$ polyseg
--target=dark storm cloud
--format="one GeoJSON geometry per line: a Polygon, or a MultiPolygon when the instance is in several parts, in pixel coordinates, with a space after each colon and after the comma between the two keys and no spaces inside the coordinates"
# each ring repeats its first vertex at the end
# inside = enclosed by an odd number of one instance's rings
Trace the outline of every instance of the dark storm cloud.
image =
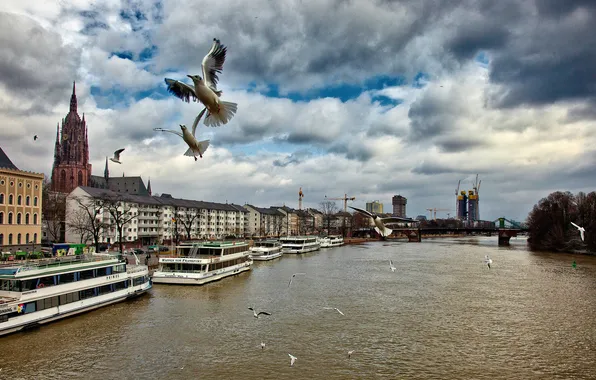
{"type": "Polygon", "coordinates": [[[434,141],[435,145],[439,147],[442,152],[449,153],[453,153],[469,151],[476,148],[486,146],[489,144],[487,142],[479,138],[466,137],[454,136],[445,136],[447,137],[442,137],[434,141]]]}
{"type": "Polygon", "coordinates": [[[248,144],[257,141],[259,141],[271,134],[274,129],[273,125],[270,123],[265,123],[261,124],[253,122],[238,121],[239,124],[233,126],[229,126],[224,130],[219,130],[215,138],[219,144],[227,144],[231,145],[240,144],[248,144]]]}
{"type": "Polygon", "coordinates": [[[463,26],[458,30],[457,34],[447,45],[447,49],[452,52],[458,60],[471,59],[481,50],[486,49],[495,49],[502,48],[506,43],[510,34],[505,25],[486,25],[483,21],[472,24],[463,26]]]}
{"type": "Polygon", "coordinates": [[[450,173],[456,173],[459,171],[447,165],[432,161],[433,160],[424,160],[423,162],[412,169],[411,171],[416,174],[431,175],[450,173]]]}
{"type": "MultiPolygon", "coordinates": [[[[70,46],[65,46],[60,36],[56,33],[42,28],[37,22],[30,18],[10,13],[0,12],[0,74],[0,83],[10,94],[22,99],[35,102],[39,101],[48,106],[53,105],[64,99],[64,94],[69,93],[72,86],[72,81],[76,79],[76,73],[80,58],[80,51],[70,46]]],[[[31,112],[41,111],[32,107],[31,112]]]]}
{"type": "Polygon", "coordinates": [[[285,167],[291,164],[298,164],[302,162],[306,159],[312,157],[312,153],[307,150],[300,150],[288,155],[284,160],[274,160],[272,165],[279,167],[285,167]]]}
{"type": "Polygon", "coordinates": [[[328,151],[331,153],[335,153],[344,155],[347,159],[365,162],[371,159],[374,155],[373,151],[362,144],[357,142],[350,145],[338,143],[330,147],[328,151]]]}

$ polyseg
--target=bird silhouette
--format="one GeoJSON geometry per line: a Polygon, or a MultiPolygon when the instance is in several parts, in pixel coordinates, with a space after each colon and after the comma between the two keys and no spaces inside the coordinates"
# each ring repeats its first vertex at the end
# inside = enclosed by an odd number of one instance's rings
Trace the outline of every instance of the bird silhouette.
{"type": "Polygon", "coordinates": [[[262,311],[258,313],[257,313],[254,308],[250,307],[248,309],[253,311],[253,315],[255,318],[259,318],[259,314],[260,316],[261,314],[270,316],[271,314],[267,312],[262,311]]]}
{"type": "Polygon", "coordinates": [[[36,135],[34,135],[34,140],[35,142],[38,138],[38,136],[36,135]]]}

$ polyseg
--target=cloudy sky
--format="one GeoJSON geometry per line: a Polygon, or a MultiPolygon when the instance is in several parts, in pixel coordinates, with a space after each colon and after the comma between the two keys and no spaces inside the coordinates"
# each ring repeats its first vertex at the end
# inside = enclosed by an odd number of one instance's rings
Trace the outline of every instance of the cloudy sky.
{"type": "Polygon", "coordinates": [[[380,200],[389,211],[393,194],[406,196],[408,216],[428,215],[428,207],[455,210],[455,189],[459,179],[463,190],[471,188],[472,179],[479,173],[481,220],[493,220],[501,215],[521,221],[537,201],[555,190],[596,191],[596,3],[592,0],[470,0],[438,1],[290,0],[286,1],[122,0],[7,0],[0,15],[0,145],[19,168],[50,174],[56,125],[67,114],[73,79],[76,83],[80,111],[88,120],[90,153],[95,174],[102,175],[106,155],[124,146],[123,165],[111,164],[111,174],[150,176],[154,192],[201,200],[297,207],[299,186],[305,191],[304,206],[317,207],[325,197],[356,196],[355,206],[363,207],[366,201],[380,200]],[[154,127],[177,129],[179,124],[190,125],[202,106],[182,101],[166,92],[164,77],[188,80],[186,74],[200,74],[200,63],[215,36],[229,49],[219,85],[225,100],[238,103],[238,112],[229,124],[217,128],[199,127],[198,138],[211,140],[211,147],[199,162],[183,155],[187,146],[176,136],[152,131],[154,127]]]}

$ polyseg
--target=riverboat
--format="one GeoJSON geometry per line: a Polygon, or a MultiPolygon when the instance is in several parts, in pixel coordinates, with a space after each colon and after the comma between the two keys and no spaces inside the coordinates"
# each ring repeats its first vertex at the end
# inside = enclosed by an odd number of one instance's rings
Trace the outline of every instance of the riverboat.
{"type": "Polygon", "coordinates": [[[279,238],[282,245],[282,253],[289,253],[298,254],[305,253],[315,251],[320,249],[320,244],[316,236],[288,236],[279,238]]]}
{"type": "Polygon", "coordinates": [[[276,240],[265,240],[263,241],[257,241],[254,246],[250,248],[250,256],[253,260],[258,261],[262,261],[271,260],[282,256],[282,246],[280,242],[276,240]]]}

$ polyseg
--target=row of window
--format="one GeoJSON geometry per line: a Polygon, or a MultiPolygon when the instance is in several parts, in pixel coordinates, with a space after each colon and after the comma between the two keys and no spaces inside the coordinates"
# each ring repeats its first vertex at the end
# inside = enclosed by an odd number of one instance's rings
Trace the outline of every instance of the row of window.
{"type": "Polygon", "coordinates": [[[23,314],[27,314],[64,305],[118,291],[128,288],[130,286],[135,286],[140,285],[148,281],[148,276],[143,276],[132,279],[131,281],[127,280],[111,284],[69,293],[40,300],[26,303],[20,305],[16,312],[11,313],[0,316],[0,323],[5,322],[11,318],[23,314]]]}
{"type": "MultiPolygon", "coordinates": [[[[28,233],[25,234],[25,239],[26,240],[22,241],[22,234],[18,232],[17,237],[16,243],[17,245],[24,244],[36,244],[38,241],[37,237],[37,233],[33,233],[33,240],[30,240],[30,234],[28,233]]],[[[9,234],[8,235],[8,240],[7,245],[12,245],[13,243],[13,234],[11,233],[9,234]]],[[[4,234],[0,232],[0,246],[4,246],[4,234]]]]}
{"type": "MultiPolygon", "coordinates": [[[[9,194],[8,197],[8,204],[13,206],[14,202],[14,198],[13,194],[9,194]]],[[[30,203],[31,198],[28,194],[25,198],[25,206],[30,206],[31,201],[30,203]]],[[[17,205],[22,205],[23,196],[18,194],[17,199],[17,205]]],[[[4,193],[0,193],[0,204],[4,204],[5,202],[5,197],[4,193]]],[[[33,206],[38,206],[38,198],[36,195],[33,199],[33,206]]]]}
{"type": "MultiPolygon", "coordinates": [[[[0,181],[0,185],[5,185],[5,180],[3,179],[1,180],[0,181]]],[[[31,188],[31,184],[29,183],[28,182],[26,186],[28,190],[29,189],[31,188]]],[[[14,187],[14,181],[10,181],[10,187],[14,187]]],[[[23,184],[22,182],[19,182],[18,185],[19,188],[22,188],[23,184]]],[[[35,186],[35,190],[37,190],[39,189],[39,185],[37,183],[35,186]]]]}
{"type": "MultiPolygon", "coordinates": [[[[7,223],[5,224],[14,224],[13,217],[13,212],[8,212],[7,223]]],[[[18,211],[16,219],[16,224],[18,225],[22,224],[22,213],[18,211]]],[[[23,224],[29,225],[30,223],[30,213],[26,213],[25,216],[25,223],[23,224]]],[[[37,225],[38,223],[38,214],[34,212],[33,217],[33,225],[37,225]]],[[[5,223],[4,222],[4,212],[0,211],[0,225],[5,223]]]]}

